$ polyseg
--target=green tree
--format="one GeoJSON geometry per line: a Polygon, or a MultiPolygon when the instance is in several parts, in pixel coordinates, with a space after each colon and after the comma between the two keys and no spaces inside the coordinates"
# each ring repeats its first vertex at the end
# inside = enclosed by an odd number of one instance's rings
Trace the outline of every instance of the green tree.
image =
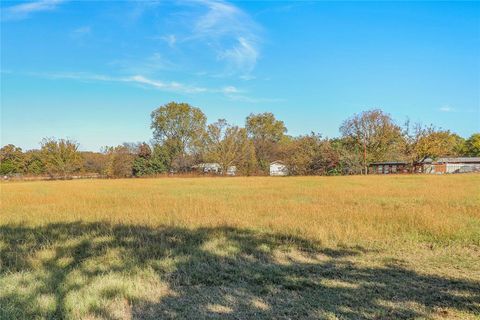
{"type": "Polygon", "coordinates": [[[249,170],[253,156],[252,154],[253,150],[252,142],[248,139],[246,130],[237,126],[229,125],[226,120],[221,119],[216,122],[208,126],[204,143],[204,158],[206,161],[218,163],[220,164],[223,175],[227,172],[228,167],[235,166],[243,171],[249,171],[249,170]]]}
{"type": "Polygon", "coordinates": [[[258,164],[263,173],[267,173],[269,169],[269,163],[277,157],[279,153],[279,143],[284,137],[287,130],[283,121],[277,120],[273,114],[266,112],[267,113],[255,114],[250,114],[246,119],[246,128],[248,136],[253,142],[255,148],[255,152],[258,164]]]}
{"type": "Polygon", "coordinates": [[[351,174],[361,174],[364,168],[363,161],[363,153],[360,146],[351,144],[351,140],[347,138],[336,138],[329,141],[332,148],[339,157],[339,162],[335,170],[337,172],[340,174],[350,175],[351,174]]]}
{"type": "Polygon", "coordinates": [[[463,139],[447,130],[436,129],[436,128],[432,126],[424,127],[417,125],[413,138],[410,139],[410,159],[414,161],[419,161],[428,157],[435,159],[444,156],[457,156],[461,154],[464,147],[464,143],[463,139]]]}
{"type": "Polygon", "coordinates": [[[41,143],[41,148],[42,162],[44,163],[47,173],[53,176],[60,176],[65,178],[75,172],[80,170],[82,163],[82,158],[78,150],[78,143],[68,139],[64,139],[44,138],[41,143]]]}
{"type": "Polygon", "coordinates": [[[456,156],[461,156],[465,154],[466,146],[466,140],[462,137],[455,133],[452,133],[453,138],[455,142],[454,141],[454,146],[452,154],[456,156]]]}
{"type": "Polygon", "coordinates": [[[168,172],[169,168],[170,163],[171,164],[170,154],[169,150],[165,144],[164,145],[158,144],[154,144],[153,149],[152,156],[150,160],[150,165],[154,174],[159,174],[168,172]]]}
{"type": "Polygon", "coordinates": [[[443,156],[456,156],[458,148],[458,141],[457,137],[447,130],[448,131],[436,131],[428,133],[420,137],[415,147],[415,152],[417,159],[421,159],[426,157],[437,158],[443,156]]]}
{"type": "Polygon", "coordinates": [[[466,141],[458,135],[447,130],[439,129],[432,125],[426,126],[417,123],[412,128],[407,121],[404,131],[404,153],[406,158],[411,162],[417,162],[427,158],[431,158],[435,159],[444,156],[457,156],[464,155],[466,151],[466,141]]]}
{"type": "Polygon", "coordinates": [[[206,117],[199,108],[193,107],[186,103],[179,103],[171,102],[158,108],[151,113],[151,117],[152,121],[151,126],[155,140],[166,147],[169,153],[170,162],[169,169],[187,170],[190,164],[191,160],[198,151],[203,136],[205,131],[206,121],[206,117]]]}
{"type": "Polygon", "coordinates": [[[132,173],[133,175],[138,177],[143,176],[153,175],[154,173],[153,169],[150,165],[150,163],[149,159],[146,159],[141,157],[137,157],[133,160],[132,167],[132,173]]]}
{"type": "Polygon", "coordinates": [[[135,159],[135,153],[134,146],[127,143],[123,143],[125,144],[114,147],[104,147],[103,152],[107,157],[107,162],[104,173],[106,175],[109,177],[114,177],[118,178],[131,177],[133,174],[133,163],[135,159]]]}
{"type": "Polygon", "coordinates": [[[94,173],[101,174],[105,171],[108,160],[108,158],[105,154],[97,152],[81,152],[82,157],[83,159],[83,163],[82,170],[87,173],[94,173]]]}
{"type": "Polygon", "coordinates": [[[152,157],[152,151],[149,145],[144,142],[137,146],[137,153],[132,165],[132,172],[134,176],[146,176],[151,175],[155,173],[152,166],[150,162],[152,157]]]}
{"type": "Polygon", "coordinates": [[[0,174],[4,175],[9,174],[22,173],[24,164],[24,155],[21,148],[17,147],[12,144],[8,144],[0,149],[0,174]]]}
{"type": "Polygon", "coordinates": [[[402,136],[402,132],[400,127],[394,123],[392,119],[389,115],[378,109],[374,109],[357,114],[350,118],[344,121],[340,128],[340,131],[346,143],[350,145],[353,152],[361,151],[363,155],[363,162],[364,172],[367,172],[367,163],[375,161],[384,161],[393,159],[401,156],[402,136]]]}
{"type": "Polygon", "coordinates": [[[466,140],[465,145],[465,155],[469,156],[480,157],[480,133],[474,133],[466,140]]]}
{"type": "Polygon", "coordinates": [[[284,158],[283,158],[289,169],[289,173],[293,175],[321,175],[336,174],[340,160],[338,154],[328,139],[324,139],[318,134],[312,132],[310,135],[302,136],[293,139],[289,142],[287,142],[284,148],[284,158]]]}
{"type": "Polygon", "coordinates": [[[25,151],[24,172],[25,174],[30,175],[41,175],[45,173],[46,172],[45,165],[42,159],[42,154],[40,150],[30,150],[26,152],[25,151]]]}

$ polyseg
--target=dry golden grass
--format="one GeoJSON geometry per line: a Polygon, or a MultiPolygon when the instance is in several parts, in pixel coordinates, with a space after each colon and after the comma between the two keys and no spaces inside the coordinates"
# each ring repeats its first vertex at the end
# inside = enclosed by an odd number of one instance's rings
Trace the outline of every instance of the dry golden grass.
{"type": "Polygon", "coordinates": [[[48,223],[78,221],[95,222],[102,221],[117,224],[180,226],[189,228],[227,226],[277,232],[296,235],[327,244],[385,241],[403,238],[425,238],[436,241],[461,241],[480,245],[480,175],[432,176],[405,176],[262,178],[193,178],[59,181],[15,183],[2,183],[2,211],[0,216],[2,224],[21,223],[29,225],[43,225],[48,223]]]}
{"type": "Polygon", "coordinates": [[[155,319],[164,318],[295,319],[299,318],[318,319],[475,319],[480,318],[480,175],[448,175],[442,176],[410,175],[406,176],[201,178],[183,178],[23,182],[1,183],[0,242],[0,319],[155,319]]]}

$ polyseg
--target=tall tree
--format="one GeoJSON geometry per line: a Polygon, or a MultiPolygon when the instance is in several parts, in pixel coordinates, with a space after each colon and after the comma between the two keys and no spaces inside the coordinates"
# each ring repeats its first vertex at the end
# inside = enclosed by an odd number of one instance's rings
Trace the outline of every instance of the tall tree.
{"type": "Polygon", "coordinates": [[[367,172],[367,163],[374,161],[384,161],[394,157],[398,157],[399,155],[402,138],[401,128],[395,124],[389,115],[378,109],[375,109],[356,114],[351,118],[344,121],[340,128],[343,137],[349,140],[355,150],[361,149],[363,154],[363,160],[364,172],[367,172]]]}
{"type": "Polygon", "coordinates": [[[17,147],[12,144],[8,144],[0,149],[0,174],[4,175],[9,174],[22,173],[23,171],[24,162],[25,158],[21,148],[17,147]]]}
{"type": "Polygon", "coordinates": [[[181,103],[171,102],[158,108],[151,113],[151,117],[152,121],[151,126],[153,130],[154,139],[159,143],[166,146],[169,150],[171,162],[170,167],[176,167],[175,169],[183,170],[187,168],[189,160],[197,151],[203,135],[205,131],[206,121],[206,117],[199,108],[193,107],[186,103],[181,103]]]}
{"type": "Polygon", "coordinates": [[[283,139],[287,129],[283,121],[277,120],[273,114],[266,112],[267,113],[255,114],[250,114],[246,119],[246,128],[248,136],[251,138],[254,144],[258,164],[263,172],[268,172],[269,163],[275,159],[278,153],[278,143],[283,139]]]}
{"type": "Polygon", "coordinates": [[[164,144],[164,145],[159,144],[155,144],[153,147],[152,155],[150,161],[150,165],[154,174],[158,174],[168,172],[169,168],[169,166],[171,163],[170,155],[168,147],[164,144]]]}
{"type": "Polygon", "coordinates": [[[220,164],[223,174],[225,174],[229,166],[236,166],[240,168],[245,168],[249,167],[252,157],[252,142],[248,139],[246,130],[237,126],[230,126],[225,119],[220,119],[216,122],[209,125],[205,136],[204,151],[204,159],[211,162],[215,162],[220,164]]]}
{"type": "Polygon", "coordinates": [[[465,155],[477,157],[480,157],[480,133],[474,133],[466,140],[465,145],[465,155]]]}
{"type": "Polygon", "coordinates": [[[339,163],[339,154],[332,146],[332,145],[328,139],[322,139],[321,135],[312,132],[310,135],[302,136],[293,139],[285,144],[283,152],[284,154],[283,158],[289,169],[289,173],[293,175],[322,175],[335,174],[335,171],[339,163]]]}
{"type": "Polygon", "coordinates": [[[103,152],[107,157],[108,159],[104,174],[110,177],[131,177],[133,174],[133,164],[135,157],[135,150],[134,145],[126,143],[115,147],[107,147],[103,148],[103,152]]]}
{"type": "Polygon", "coordinates": [[[152,157],[152,151],[149,145],[144,142],[139,144],[138,144],[135,158],[133,162],[132,169],[132,174],[135,176],[142,176],[151,175],[155,173],[152,167],[150,162],[152,157]]]}
{"type": "Polygon", "coordinates": [[[426,133],[419,138],[415,146],[414,153],[417,159],[422,159],[427,157],[436,158],[443,156],[457,156],[461,150],[463,142],[458,135],[454,134],[447,130],[440,130],[426,133]]]}
{"type": "Polygon", "coordinates": [[[144,142],[137,144],[137,156],[141,158],[148,159],[150,159],[152,155],[152,150],[150,146],[146,143],[144,142]]]}
{"type": "Polygon", "coordinates": [[[111,150],[112,156],[111,167],[112,175],[116,176],[125,177],[132,175],[137,177],[153,175],[166,172],[169,162],[168,151],[164,145],[156,144],[152,148],[147,143],[143,142],[138,144],[126,143],[111,150]]]}
{"type": "Polygon", "coordinates": [[[339,158],[339,162],[337,168],[336,166],[336,171],[341,174],[345,174],[349,175],[362,173],[364,167],[363,162],[363,153],[360,146],[356,145],[352,146],[350,139],[340,138],[335,138],[330,141],[331,146],[335,151],[339,158]]]}
{"type": "Polygon", "coordinates": [[[428,126],[424,126],[420,124],[416,124],[410,129],[408,122],[404,131],[405,143],[405,156],[412,162],[420,161],[426,158],[433,158],[433,159],[444,156],[455,156],[462,155],[465,151],[465,140],[459,136],[447,130],[438,129],[432,125],[428,126]]]}
{"type": "Polygon", "coordinates": [[[25,155],[24,168],[24,173],[30,175],[40,175],[45,173],[46,172],[45,165],[42,158],[42,154],[40,150],[30,150],[26,152],[25,151],[24,157],[25,155]]]}
{"type": "Polygon", "coordinates": [[[82,162],[82,158],[78,150],[78,143],[68,139],[64,139],[44,138],[41,143],[41,153],[43,162],[48,173],[52,176],[61,175],[64,179],[81,168],[82,162]]]}
{"type": "Polygon", "coordinates": [[[100,174],[104,173],[108,161],[108,157],[105,154],[97,152],[81,152],[81,153],[83,160],[83,171],[87,173],[95,173],[100,174]]]}

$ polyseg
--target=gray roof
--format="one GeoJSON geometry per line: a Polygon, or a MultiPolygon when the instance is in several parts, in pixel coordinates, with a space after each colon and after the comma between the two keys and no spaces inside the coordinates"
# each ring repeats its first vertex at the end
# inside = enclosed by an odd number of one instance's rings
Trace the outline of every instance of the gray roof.
{"type": "Polygon", "coordinates": [[[438,163],[480,163],[480,157],[445,157],[441,158],[439,158],[435,161],[438,163]]]}
{"type": "Polygon", "coordinates": [[[369,164],[371,165],[404,165],[408,164],[407,162],[399,161],[389,161],[385,162],[375,162],[369,164]]]}

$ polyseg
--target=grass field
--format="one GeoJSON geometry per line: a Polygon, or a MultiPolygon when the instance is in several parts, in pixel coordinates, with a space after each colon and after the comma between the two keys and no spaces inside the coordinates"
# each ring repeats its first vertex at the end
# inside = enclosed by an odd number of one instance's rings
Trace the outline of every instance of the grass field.
{"type": "Polygon", "coordinates": [[[217,318],[240,319],[318,319],[480,319],[480,175],[447,175],[443,176],[405,175],[407,176],[250,178],[183,178],[23,182],[1,183],[0,244],[0,319],[188,319],[217,318]]]}

